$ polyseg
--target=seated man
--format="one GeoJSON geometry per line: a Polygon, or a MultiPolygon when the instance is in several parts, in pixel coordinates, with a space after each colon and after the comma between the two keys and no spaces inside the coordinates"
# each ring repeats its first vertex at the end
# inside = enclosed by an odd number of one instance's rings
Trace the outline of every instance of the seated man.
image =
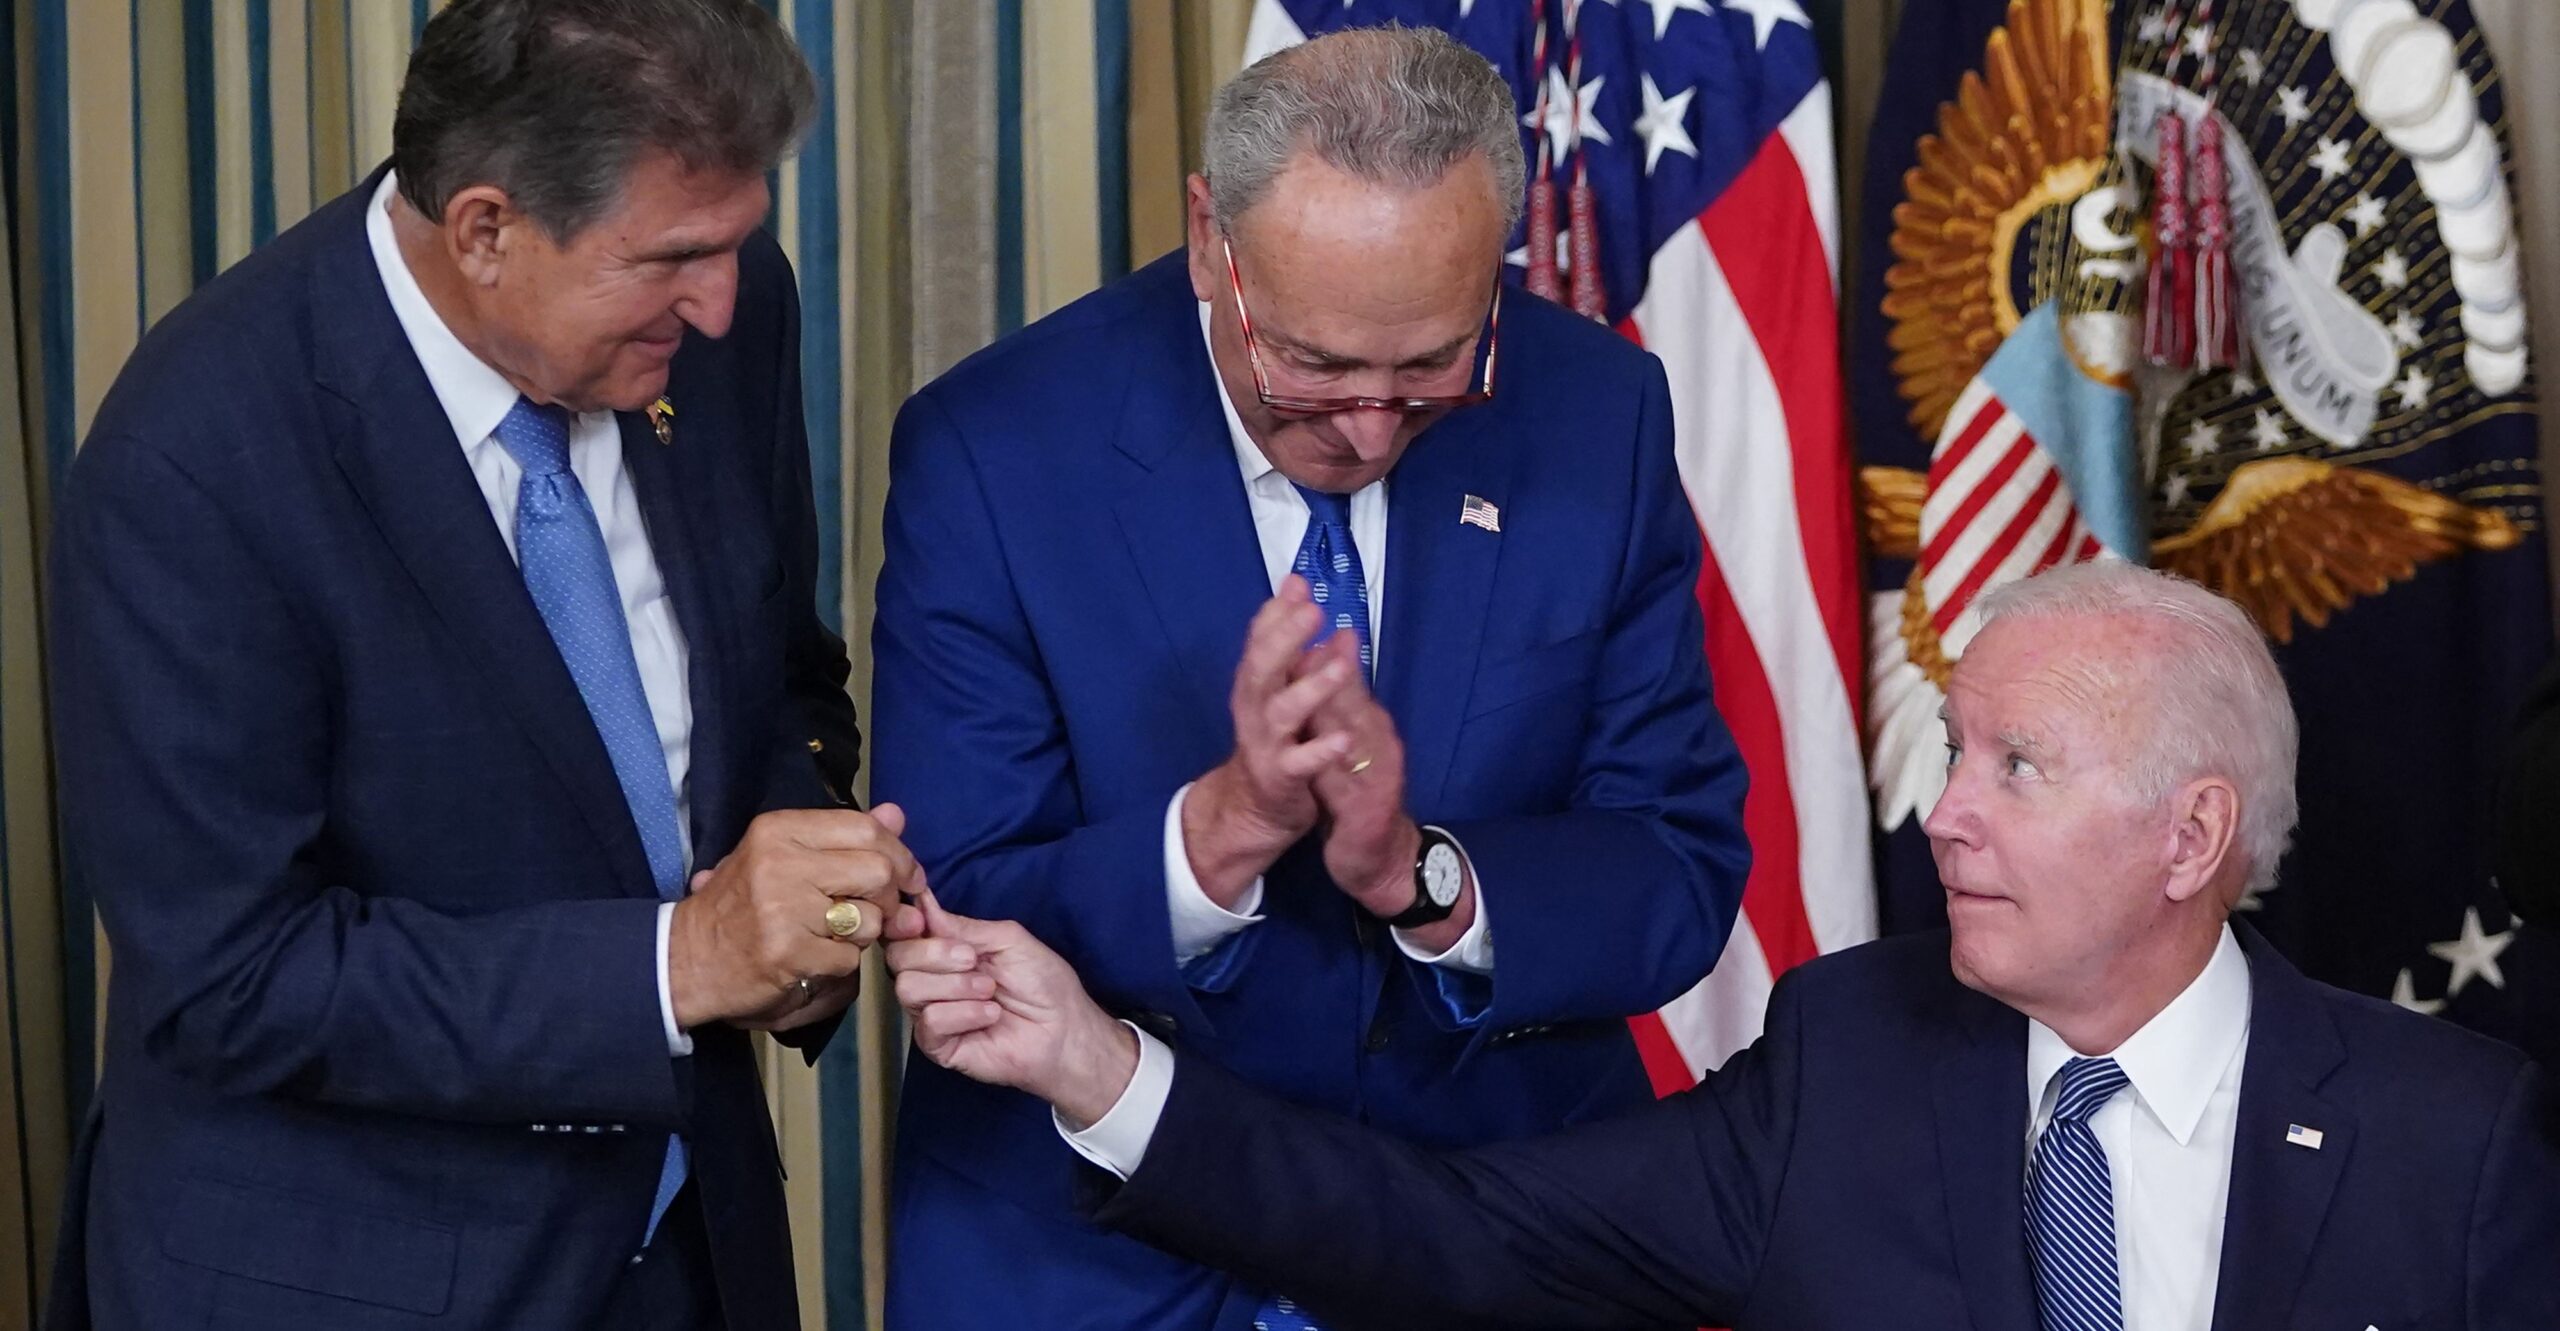
{"type": "Polygon", "coordinates": [[[2047,573],[1984,599],[1986,626],[1954,671],[1946,712],[1951,780],[1926,825],[1948,895],[1950,933],[1877,942],[1798,968],[1776,988],[1764,1037],[1691,1092],[1621,1118],[1536,1140],[1441,1156],[1258,1094],[1213,1066],[1112,1020],[1085,997],[1067,967],[1016,926],[951,917],[928,897],[893,921],[891,962],[921,1050],[939,1064],[1046,1098],[1076,1149],[1125,1181],[1100,1208],[1101,1222],[1291,1294],[1330,1327],[1940,1328],[2560,1327],[2560,1155],[2540,1074],[2515,1052],[2467,1032],[2308,981],[2228,913],[2249,886],[2270,881],[2294,822],[2295,721],[2270,654],[2239,610],[2188,582],[2110,562],[2047,573]]]}

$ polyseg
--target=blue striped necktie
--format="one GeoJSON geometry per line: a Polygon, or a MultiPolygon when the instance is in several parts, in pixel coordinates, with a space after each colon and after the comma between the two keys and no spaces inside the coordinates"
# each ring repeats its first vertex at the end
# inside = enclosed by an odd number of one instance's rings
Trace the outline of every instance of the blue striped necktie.
{"type": "Polygon", "coordinates": [[[1314,639],[1319,644],[1340,630],[1355,634],[1364,671],[1374,676],[1374,658],[1365,572],[1351,532],[1349,496],[1295,487],[1309,508],[1309,522],[1291,569],[1308,581],[1314,602],[1328,617],[1314,639]]]}
{"type": "MultiPolygon", "coordinates": [[[[515,538],[522,577],[597,730],[634,820],[659,897],[672,902],[685,894],[685,868],[678,808],[658,730],[644,691],[629,628],[600,525],[585,490],[569,467],[569,414],[519,398],[494,432],[500,443],[524,470],[516,511],[515,538]]],[[[643,1239],[644,1248],[688,1173],[682,1137],[671,1136],[643,1239]]]]}
{"type": "Polygon", "coordinates": [[[2121,1288],[2109,1161],[2089,1121],[2129,1080],[2113,1058],[2074,1058],[2056,1074],[2055,1106],[2035,1149],[2025,1208],[2026,1230],[2043,1331],[2123,1331],[2121,1288]]]}

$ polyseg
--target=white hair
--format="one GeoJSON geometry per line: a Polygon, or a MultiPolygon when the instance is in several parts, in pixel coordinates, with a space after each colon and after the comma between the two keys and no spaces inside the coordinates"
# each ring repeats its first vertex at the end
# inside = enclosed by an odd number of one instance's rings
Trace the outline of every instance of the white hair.
{"type": "Polygon", "coordinates": [[[2058,568],[2002,586],[1976,602],[1983,624],[2086,616],[2135,618],[2148,628],[2153,657],[2116,682],[2129,686],[2139,679],[2151,719],[2128,782],[2137,797],[2157,803],[2185,782],[2210,775],[2228,779],[2238,792],[2240,821],[2235,835],[2251,892],[2271,887],[2299,814],[2295,785],[2299,743],[2297,720],[2283,679],[2259,627],[2233,602],[2187,579],[2111,559],[2058,568]]]}
{"type": "Polygon", "coordinates": [[[1301,150],[1363,181],[1411,188],[1432,186],[1466,158],[1482,155],[1491,169],[1508,231],[1522,211],[1526,172],[1516,111],[1508,83],[1486,59],[1438,29],[1388,26],[1341,31],[1271,54],[1227,81],[1216,94],[1206,120],[1203,172],[1211,187],[1213,214],[1222,232],[1268,193],[1273,183],[1301,150]]]}

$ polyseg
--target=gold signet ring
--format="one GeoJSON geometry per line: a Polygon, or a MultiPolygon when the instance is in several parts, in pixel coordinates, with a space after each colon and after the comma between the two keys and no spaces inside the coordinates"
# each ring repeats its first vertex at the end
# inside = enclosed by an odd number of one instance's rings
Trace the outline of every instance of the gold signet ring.
{"type": "Polygon", "coordinates": [[[841,900],[832,904],[825,913],[825,920],[832,934],[839,939],[850,939],[863,931],[870,907],[861,901],[841,900]]]}

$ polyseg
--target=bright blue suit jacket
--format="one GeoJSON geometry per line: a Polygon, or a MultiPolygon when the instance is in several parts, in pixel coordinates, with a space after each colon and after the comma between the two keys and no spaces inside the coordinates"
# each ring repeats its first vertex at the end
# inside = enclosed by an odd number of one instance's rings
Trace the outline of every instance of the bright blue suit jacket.
{"type": "MultiPolygon", "coordinates": [[[[1418,965],[1327,880],[1312,839],[1269,873],[1262,921],[1187,969],[1176,965],[1166,902],[1164,816],[1172,794],[1232,751],[1229,693],[1251,615],[1272,595],[1181,256],[1176,253],[979,353],[917,394],[898,419],[875,633],[875,794],[911,810],[910,839],[946,904],[972,916],[1017,919],[1070,958],[1101,1000],[1255,1083],[1437,1146],[1515,1138],[1645,1101],[1650,1089],[1623,1019],[1683,993],[1715,963],[1737,911],[1749,858],[1739,824],[1745,773],[1710,699],[1697,602],[1701,541],[1675,467],[1668,388],[1657,360],[1604,328],[1517,292],[1504,312],[1498,397],[1439,422],[1415,441],[1388,482],[1387,590],[1375,685],[1407,745],[1410,812],[1453,831],[1477,867],[1498,961],[1489,983],[1418,965]],[[1469,495],[1499,508],[1499,533],[1458,521],[1469,495]]],[[[1037,1102],[912,1061],[899,1119],[890,1319],[898,1328],[1240,1328],[1254,1300],[1226,1278],[1091,1228],[1075,1204],[1076,1161],[1037,1102]]]]}
{"type": "MultiPolygon", "coordinates": [[[[640,1241],[670,1130],[686,1133],[731,1331],[796,1326],[778,1157],[745,1034],[704,1027],[689,1059],[668,1056],[655,977],[657,894],[609,758],[386,297],[364,234],[371,179],[210,283],[147,335],[106,399],[68,480],[53,545],[51,662],[69,866],[95,897],[113,950],[102,1081],[73,1176],[50,1325],[65,1331],[220,1327],[286,1331],[588,1331],[640,1241]]],[[[843,647],[814,616],[815,543],[797,372],[797,303],[780,249],[761,235],[742,254],[737,323],[724,340],[687,339],[672,368],[677,442],[663,447],[637,413],[621,418],[625,462],[690,653],[692,843],[701,866],[717,863],[759,811],[833,804],[809,752],[856,753],[843,647]]]]}
{"type": "MultiPolygon", "coordinates": [[[[2032,1331],[2039,1323],[2023,1224],[2028,1118],[2025,1018],[1953,980],[1944,931],[1865,945],[1792,969],[1775,987],[1764,1037],[1688,1094],[1555,1137],[1436,1157],[1331,1117],[1276,1104],[1184,1049],[1165,1111],[1139,1169],[1100,1211],[1105,1222],[1292,1291],[1330,1331],[1592,1331],[1720,1325],[1743,1331],[2032,1331]]],[[[2560,1325],[2560,1133],[2547,1083],[2517,1051],[2472,1033],[2308,980],[2243,925],[2253,991],[2211,1324],[2213,1331],[2539,1331],[2560,1325]],[[2295,1126],[2318,1131],[2316,1148],[2296,1140],[2295,1126]]]]}

